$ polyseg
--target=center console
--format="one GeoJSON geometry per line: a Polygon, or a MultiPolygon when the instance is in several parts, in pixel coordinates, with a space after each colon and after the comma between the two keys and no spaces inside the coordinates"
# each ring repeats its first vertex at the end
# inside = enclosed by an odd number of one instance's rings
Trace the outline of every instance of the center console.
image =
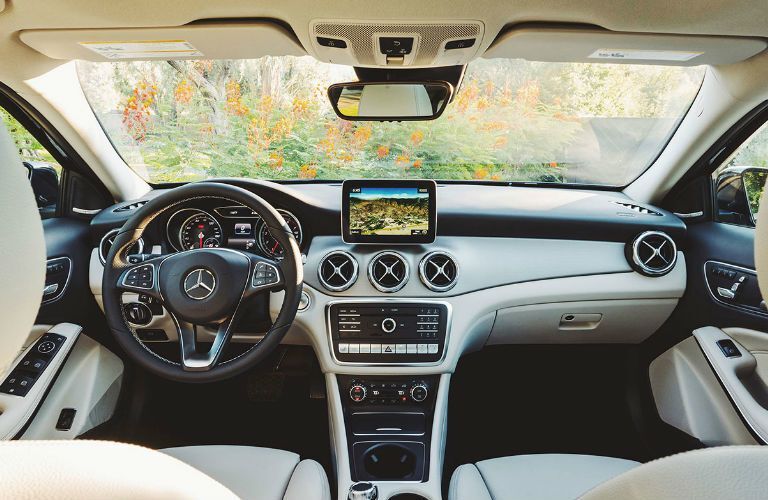
{"type": "Polygon", "coordinates": [[[439,376],[373,376],[367,377],[339,375],[338,379],[350,457],[352,481],[427,481],[429,473],[429,452],[432,435],[432,427],[439,376]]]}
{"type": "Polygon", "coordinates": [[[331,303],[328,308],[328,326],[331,337],[331,344],[335,360],[342,364],[405,364],[438,363],[444,357],[450,314],[450,305],[443,302],[407,302],[393,301],[383,302],[346,301],[331,303]]]}

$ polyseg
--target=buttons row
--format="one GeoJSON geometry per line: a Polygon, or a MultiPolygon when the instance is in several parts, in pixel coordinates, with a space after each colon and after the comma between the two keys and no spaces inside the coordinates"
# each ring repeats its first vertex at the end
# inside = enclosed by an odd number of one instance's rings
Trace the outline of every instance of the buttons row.
{"type": "Polygon", "coordinates": [[[154,269],[152,264],[148,264],[146,265],[138,266],[130,270],[126,275],[123,282],[123,285],[133,287],[145,289],[151,289],[153,286],[154,269]]]}
{"type": "Polygon", "coordinates": [[[353,343],[338,343],[338,352],[341,354],[437,354],[439,350],[439,344],[435,343],[413,343],[403,344],[353,343]]]}
{"type": "Polygon", "coordinates": [[[253,280],[253,286],[256,287],[275,284],[279,281],[277,268],[270,264],[263,262],[257,262],[253,280]]]}

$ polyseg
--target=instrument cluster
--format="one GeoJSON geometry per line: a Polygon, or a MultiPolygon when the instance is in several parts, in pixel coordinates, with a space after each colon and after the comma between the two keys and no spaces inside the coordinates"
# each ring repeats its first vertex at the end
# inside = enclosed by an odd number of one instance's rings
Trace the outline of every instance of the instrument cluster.
{"type": "MultiPolygon", "coordinates": [[[[261,217],[252,210],[242,205],[230,205],[228,206],[218,206],[208,210],[195,207],[182,208],[173,213],[168,219],[166,225],[166,236],[168,244],[176,251],[183,251],[204,248],[226,247],[256,252],[273,259],[280,260],[283,255],[283,249],[271,234],[261,217]]],[[[293,232],[293,234],[301,248],[304,235],[301,223],[297,217],[285,209],[277,209],[293,232]]]]}

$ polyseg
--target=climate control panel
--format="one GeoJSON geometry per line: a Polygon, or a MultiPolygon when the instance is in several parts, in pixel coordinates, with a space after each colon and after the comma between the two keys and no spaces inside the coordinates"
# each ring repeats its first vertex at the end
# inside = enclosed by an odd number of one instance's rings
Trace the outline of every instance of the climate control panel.
{"type": "Polygon", "coordinates": [[[419,404],[427,400],[430,395],[430,384],[424,379],[400,380],[385,380],[353,379],[349,385],[348,397],[350,402],[356,405],[368,404],[373,405],[386,405],[419,404]]]}
{"type": "Polygon", "coordinates": [[[333,303],[328,308],[328,319],[334,355],[339,362],[387,364],[404,364],[440,361],[444,353],[450,317],[450,309],[448,303],[393,302],[378,303],[365,302],[333,303]]]}

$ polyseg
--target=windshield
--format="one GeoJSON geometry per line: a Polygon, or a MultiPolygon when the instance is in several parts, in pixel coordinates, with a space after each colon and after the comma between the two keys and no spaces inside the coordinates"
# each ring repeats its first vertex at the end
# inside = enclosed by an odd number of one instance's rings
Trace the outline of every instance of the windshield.
{"type": "Polygon", "coordinates": [[[124,160],[145,179],[154,183],[190,181],[216,177],[243,177],[274,180],[303,179],[338,180],[353,178],[423,178],[441,180],[569,183],[623,186],[635,179],[654,161],[693,101],[704,75],[704,67],[689,68],[636,65],[531,62],[522,60],[482,59],[469,64],[459,90],[441,117],[433,121],[396,123],[343,121],[335,115],[325,94],[329,84],[356,80],[353,68],[318,62],[310,57],[283,56],[246,60],[117,62],[96,63],[79,61],[77,65],[81,86],[101,125],[124,160]]]}

